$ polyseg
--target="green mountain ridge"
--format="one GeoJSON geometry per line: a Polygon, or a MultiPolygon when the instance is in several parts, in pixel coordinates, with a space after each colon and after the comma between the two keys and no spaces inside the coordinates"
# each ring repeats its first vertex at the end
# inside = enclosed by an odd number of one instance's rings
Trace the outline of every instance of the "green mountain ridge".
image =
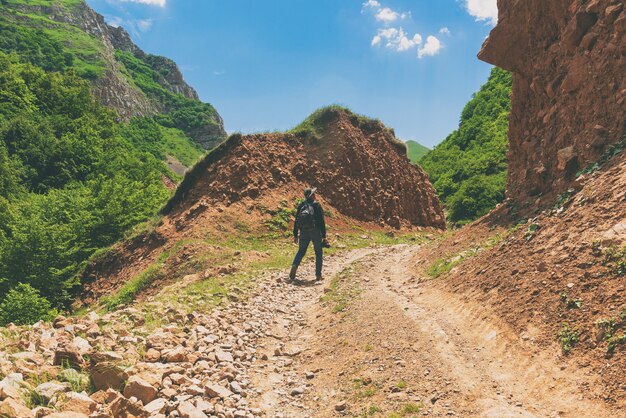
{"type": "Polygon", "coordinates": [[[188,139],[191,146],[199,145],[204,149],[213,148],[226,137],[221,117],[210,104],[199,101],[197,93],[184,80],[176,64],[167,58],[145,53],[133,43],[127,32],[121,27],[112,27],[105,22],[103,17],[95,12],[82,0],[1,0],[0,17],[0,51],[18,56],[21,61],[33,64],[47,71],[72,72],[89,81],[92,93],[101,104],[116,110],[121,120],[128,121],[135,117],[153,117],[163,128],[180,130],[188,139]]]}
{"type": "Polygon", "coordinates": [[[418,163],[427,153],[431,151],[431,149],[413,140],[409,140],[405,142],[407,147],[407,155],[410,161],[414,163],[418,163]]]}
{"type": "Polygon", "coordinates": [[[510,73],[497,67],[492,69],[489,79],[472,98],[462,111],[459,128],[420,160],[420,164],[429,174],[432,182],[446,208],[449,220],[456,224],[468,223],[486,214],[504,199],[507,172],[508,120],[512,79],[510,73]]]}
{"type": "Polygon", "coordinates": [[[0,324],[46,317],[46,311],[69,308],[75,291],[81,285],[78,274],[90,259],[155,215],[171,195],[166,177],[179,181],[182,165],[190,167],[210,148],[225,139],[222,120],[211,104],[199,102],[196,92],[185,83],[175,63],[167,58],[146,54],[134,45],[124,29],[111,27],[81,0],[0,0],[0,324]],[[31,307],[37,312],[19,311],[31,307]]]}

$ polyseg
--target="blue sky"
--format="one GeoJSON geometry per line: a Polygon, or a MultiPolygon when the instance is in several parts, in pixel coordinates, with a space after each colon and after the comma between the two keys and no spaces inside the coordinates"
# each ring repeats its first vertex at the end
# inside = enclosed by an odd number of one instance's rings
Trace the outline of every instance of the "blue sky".
{"type": "Polygon", "coordinates": [[[435,146],[457,127],[460,112],[473,93],[486,81],[491,67],[477,59],[476,55],[497,18],[496,0],[166,0],[86,0],[112,24],[125,26],[139,46],[147,52],[170,57],[178,63],[186,79],[198,92],[202,100],[212,103],[223,117],[227,131],[251,132],[285,130],[296,125],[316,108],[330,104],[342,104],[361,114],[380,119],[395,130],[398,137],[405,140],[414,139],[428,146],[435,146]]]}

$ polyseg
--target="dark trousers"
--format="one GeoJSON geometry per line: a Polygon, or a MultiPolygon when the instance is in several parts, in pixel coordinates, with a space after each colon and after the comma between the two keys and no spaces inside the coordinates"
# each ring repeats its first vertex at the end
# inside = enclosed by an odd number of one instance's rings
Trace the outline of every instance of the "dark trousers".
{"type": "Polygon", "coordinates": [[[301,230],[299,237],[299,249],[293,261],[293,266],[297,267],[299,266],[307,251],[310,242],[312,242],[314,247],[316,262],[316,276],[318,277],[322,275],[323,256],[323,252],[321,231],[315,227],[313,230],[307,231],[301,230]]]}

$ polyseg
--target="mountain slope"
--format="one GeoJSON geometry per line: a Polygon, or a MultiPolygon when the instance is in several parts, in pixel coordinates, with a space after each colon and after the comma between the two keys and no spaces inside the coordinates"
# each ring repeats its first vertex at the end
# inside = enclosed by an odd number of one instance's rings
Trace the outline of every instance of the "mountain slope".
{"type": "Polygon", "coordinates": [[[431,149],[418,143],[418,142],[411,140],[406,141],[407,151],[407,155],[410,161],[414,163],[418,163],[422,158],[426,154],[431,151],[431,149]]]}
{"type": "Polygon", "coordinates": [[[83,0],[61,0],[33,2],[21,0],[4,0],[0,13],[0,51],[18,54],[22,61],[31,63],[49,71],[74,71],[81,77],[90,81],[93,94],[99,102],[116,110],[122,119],[127,121],[136,116],[155,116],[161,126],[181,130],[188,137],[205,149],[210,149],[226,138],[221,117],[210,104],[199,102],[197,93],[184,80],[176,64],[167,58],[147,54],[134,44],[125,30],[107,25],[102,16],[94,12],[83,0]]]}
{"type": "Polygon", "coordinates": [[[3,0],[0,8],[0,322],[32,322],[47,315],[46,310],[67,308],[80,284],[77,276],[89,259],[122,237],[138,224],[151,218],[168,199],[175,181],[205,153],[204,147],[212,147],[224,138],[221,119],[211,105],[199,101],[196,92],[185,83],[175,64],[167,59],[146,54],[136,47],[123,29],[110,27],[81,0],[30,1],[3,0]],[[20,307],[16,306],[22,293],[29,295],[20,307]],[[36,312],[27,311],[37,306],[44,307],[36,312]]]}
{"type": "Polygon", "coordinates": [[[505,71],[494,67],[487,82],[473,97],[464,108],[460,119],[459,128],[421,159],[420,163],[427,172],[446,208],[450,220],[455,223],[467,223],[487,213],[504,199],[506,180],[507,160],[506,155],[507,147],[508,117],[510,106],[511,75],[505,71]]]}

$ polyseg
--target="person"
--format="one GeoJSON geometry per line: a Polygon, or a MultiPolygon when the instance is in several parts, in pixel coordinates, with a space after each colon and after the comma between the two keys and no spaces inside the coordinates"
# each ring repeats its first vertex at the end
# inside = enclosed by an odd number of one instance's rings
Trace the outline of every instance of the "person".
{"type": "Polygon", "coordinates": [[[316,188],[308,188],[303,191],[305,199],[297,208],[293,232],[294,243],[298,244],[299,248],[294,259],[289,276],[289,280],[295,280],[298,268],[307,251],[310,242],[313,243],[315,254],[315,269],[316,281],[322,281],[323,251],[323,246],[328,246],[326,239],[326,228],[323,210],[321,204],[316,201],[316,188]]]}

